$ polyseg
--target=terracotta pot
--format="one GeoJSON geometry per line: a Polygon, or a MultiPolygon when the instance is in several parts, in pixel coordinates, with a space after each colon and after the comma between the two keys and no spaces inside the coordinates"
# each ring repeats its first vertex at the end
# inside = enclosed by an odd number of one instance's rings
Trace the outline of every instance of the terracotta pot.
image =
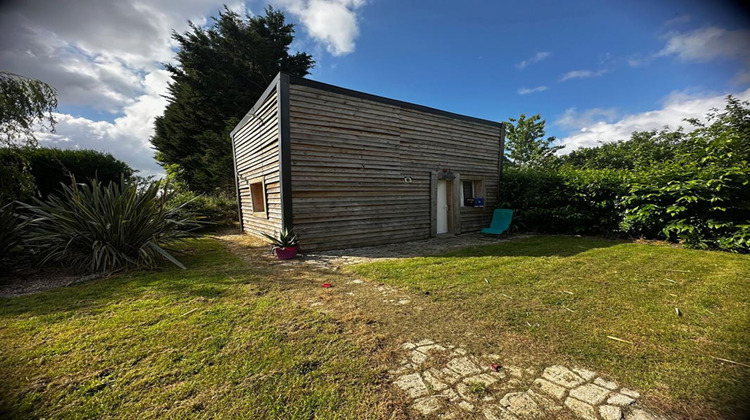
{"type": "Polygon", "coordinates": [[[279,260],[284,260],[291,259],[295,258],[298,252],[299,248],[298,246],[292,246],[294,247],[275,248],[275,254],[279,260]]]}

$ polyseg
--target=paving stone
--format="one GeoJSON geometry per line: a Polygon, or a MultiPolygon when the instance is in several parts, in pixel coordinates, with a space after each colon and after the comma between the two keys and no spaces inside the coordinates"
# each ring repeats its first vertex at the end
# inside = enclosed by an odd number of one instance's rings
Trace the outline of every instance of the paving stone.
{"type": "Polygon", "coordinates": [[[640,394],[637,391],[626,388],[622,388],[620,391],[620,393],[636,399],[639,398],[640,398],[640,394]]]}
{"type": "Polygon", "coordinates": [[[417,346],[413,343],[409,342],[406,342],[402,344],[401,347],[402,348],[406,350],[410,350],[415,348],[417,346]]]}
{"type": "Polygon", "coordinates": [[[552,383],[544,379],[539,378],[534,381],[533,385],[534,389],[540,391],[557,399],[562,400],[567,392],[567,389],[561,386],[552,383]]]}
{"type": "Polygon", "coordinates": [[[483,413],[487,420],[519,420],[516,416],[504,409],[498,406],[489,406],[484,408],[483,413]]]}
{"type": "Polygon", "coordinates": [[[416,346],[420,347],[423,346],[435,344],[434,341],[428,339],[424,339],[416,343],[416,346]]]}
{"type": "Polygon", "coordinates": [[[461,401],[458,405],[459,405],[459,407],[466,411],[472,412],[473,410],[474,412],[475,407],[474,405],[470,403],[465,401],[461,401]]]}
{"type": "Polygon", "coordinates": [[[453,390],[449,388],[448,388],[436,395],[439,397],[445,399],[450,402],[454,403],[460,401],[461,397],[453,390]]]}
{"type": "Polygon", "coordinates": [[[423,374],[424,381],[435,391],[441,391],[449,387],[448,385],[439,380],[431,371],[424,371],[423,374]]]}
{"type": "Polygon", "coordinates": [[[481,372],[481,369],[474,364],[468,357],[463,357],[450,360],[446,366],[463,376],[467,376],[477,374],[481,372]]]}
{"type": "Polygon", "coordinates": [[[455,354],[460,355],[466,355],[467,353],[467,351],[465,349],[461,348],[455,348],[454,351],[455,354]]]}
{"type": "Polygon", "coordinates": [[[620,407],[613,406],[609,405],[599,406],[599,412],[603,420],[622,420],[623,415],[622,410],[620,407]]]}
{"type": "Polygon", "coordinates": [[[598,420],[597,414],[592,406],[576,399],[568,397],[565,401],[565,406],[567,407],[577,415],[581,418],[585,420],[598,420]]]}
{"type": "Polygon", "coordinates": [[[617,384],[616,383],[612,381],[608,381],[601,378],[596,378],[597,379],[593,383],[600,386],[610,390],[614,390],[618,388],[617,384]]]}
{"type": "Polygon", "coordinates": [[[410,303],[411,301],[408,299],[401,299],[396,302],[396,303],[400,305],[406,305],[410,303]]]}
{"type": "Polygon", "coordinates": [[[625,420],[659,420],[659,417],[656,416],[641,409],[634,409],[626,415],[625,420]]]}
{"type": "Polygon", "coordinates": [[[557,402],[545,396],[535,392],[532,390],[528,390],[526,393],[536,402],[541,409],[549,414],[557,413],[562,410],[562,406],[557,402]]]}
{"type": "Polygon", "coordinates": [[[453,410],[449,411],[438,416],[439,419],[446,420],[460,419],[464,414],[458,410],[453,410]]]}
{"type": "Polygon", "coordinates": [[[417,372],[412,374],[404,375],[399,378],[393,383],[404,391],[412,398],[420,397],[428,394],[430,392],[417,372]]]}
{"type": "Polygon", "coordinates": [[[463,382],[468,384],[472,382],[476,382],[481,383],[488,386],[493,384],[498,381],[496,378],[486,373],[481,374],[465,378],[463,382]]]}
{"type": "Polygon", "coordinates": [[[428,358],[425,354],[420,352],[417,350],[413,350],[410,354],[410,360],[415,364],[419,365],[425,362],[428,358]]]}
{"type": "Polygon", "coordinates": [[[573,368],[572,370],[583,378],[587,381],[589,381],[593,379],[597,376],[596,372],[591,371],[591,370],[580,368],[573,368]]]}
{"type": "Polygon", "coordinates": [[[504,370],[501,370],[496,372],[494,371],[492,371],[488,372],[488,374],[494,377],[498,380],[506,379],[507,375],[504,370]]]}
{"type": "Polygon", "coordinates": [[[416,400],[412,406],[413,409],[423,415],[429,415],[437,412],[442,409],[442,404],[439,399],[433,396],[428,397],[420,398],[416,400]]]}
{"type": "Polygon", "coordinates": [[[458,393],[464,400],[473,401],[477,399],[477,395],[473,392],[468,384],[464,383],[460,383],[454,388],[458,393]]]}
{"type": "Polygon", "coordinates": [[[534,400],[526,392],[518,392],[505,395],[500,401],[500,405],[509,411],[523,418],[538,418],[542,416],[542,410],[534,400]]]}
{"type": "Polygon", "coordinates": [[[521,378],[523,375],[523,371],[521,368],[514,366],[504,366],[503,369],[504,370],[508,372],[508,374],[517,378],[521,378]]]}
{"type": "Polygon", "coordinates": [[[618,393],[613,395],[607,400],[607,404],[619,406],[625,406],[630,405],[636,402],[635,399],[618,393]]]}
{"type": "Polygon", "coordinates": [[[550,381],[568,388],[572,388],[585,382],[585,380],[565,367],[557,365],[545,369],[542,377],[550,381]]]}
{"type": "Polygon", "coordinates": [[[605,401],[610,392],[611,391],[593,384],[587,384],[570,391],[570,396],[593,405],[597,405],[605,401]]]}
{"type": "Polygon", "coordinates": [[[430,345],[424,346],[418,348],[419,351],[425,354],[427,354],[431,351],[437,351],[441,352],[446,350],[446,348],[438,344],[434,344],[430,345]]]}
{"type": "Polygon", "coordinates": [[[461,379],[461,375],[458,373],[446,367],[440,370],[440,378],[444,381],[448,383],[453,384],[457,382],[461,379]]]}

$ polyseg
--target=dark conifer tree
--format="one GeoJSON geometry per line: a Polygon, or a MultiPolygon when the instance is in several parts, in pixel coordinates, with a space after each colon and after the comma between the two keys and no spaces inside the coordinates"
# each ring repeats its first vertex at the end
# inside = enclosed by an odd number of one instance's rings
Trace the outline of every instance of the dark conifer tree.
{"type": "Polygon", "coordinates": [[[156,158],[167,170],[194,192],[210,193],[222,190],[231,191],[233,184],[233,166],[229,131],[253,105],[278,72],[282,71],[293,75],[304,76],[314,64],[312,57],[304,52],[289,54],[289,46],[294,38],[294,25],[285,23],[285,14],[268,7],[263,15],[242,17],[225,7],[207,30],[190,23],[190,31],[184,34],[172,33],[180,47],[175,65],[165,66],[172,76],[168,91],[169,103],[163,115],[155,120],[155,135],[150,139],[156,151],[156,158]]]}

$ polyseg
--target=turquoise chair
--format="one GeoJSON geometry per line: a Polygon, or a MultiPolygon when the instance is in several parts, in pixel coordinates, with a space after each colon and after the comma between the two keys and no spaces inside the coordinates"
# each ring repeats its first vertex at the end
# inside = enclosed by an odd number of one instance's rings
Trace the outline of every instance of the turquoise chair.
{"type": "Polygon", "coordinates": [[[509,209],[495,209],[493,215],[490,227],[482,229],[480,233],[487,234],[492,234],[499,235],[506,231],[509,227],[512,219],[513,214],[513,210],[509,209]]]}

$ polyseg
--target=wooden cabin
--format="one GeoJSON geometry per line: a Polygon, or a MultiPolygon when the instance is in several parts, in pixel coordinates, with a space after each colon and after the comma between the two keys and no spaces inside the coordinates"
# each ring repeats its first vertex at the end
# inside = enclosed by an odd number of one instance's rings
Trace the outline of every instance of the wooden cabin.
{"type": "Polygon", "coordinates": [[[252,108],[231,133],[241,228],[248,234],[272,233],[283,228],[295,228],[303,251],[358,247],[423,239],[443,234],[474,232],[488,226],[498,201],[498,178],[504,135],[503,124],[364,93],[285,74],[279,74],[252,108]]]}

